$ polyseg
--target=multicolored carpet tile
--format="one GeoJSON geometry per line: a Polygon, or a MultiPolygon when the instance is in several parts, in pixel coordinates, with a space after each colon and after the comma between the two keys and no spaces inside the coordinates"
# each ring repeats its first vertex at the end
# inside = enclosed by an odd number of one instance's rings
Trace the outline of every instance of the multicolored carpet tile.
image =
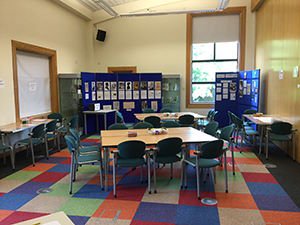
{"type": "MultiPolygon", "coordinates": [[[[283,189],[255,155],[249,147],[243,149],[242,153],[236,148],[235,152],[236,174],[232,173],[231,153],[228,151],[228,159],[229,193],[225,193],[225,180],[223,167],[218,167],[216,171],[216,183],[213,182],[210,176],[201,182],[201,197],[209,197],[217,199],[218,204],[214,206],[203,205],[196,197],[196,186],[195,171],[193,167],[188,167],[188,188],[183,190],[180,189],[180,162],[175,165],[173,179],[169,180],[171,169],[167,166],[158,169],[157,176],[158,194],[149,194],[147,190],[147,184],[140,182],[140,170],[121,169],[117,169],[117,199],[112,196],[112,176],[109,175],[109,192],[101,191],[97,165],[90,165],[79,167],[76,181],[73,187],[73,194],[69,196],[69,173],[70,155],[67,150],[55,153],[48,160],[44,159],[38,162],[35,167],[30,166],[0,180],[0,225],[10,224],[38,217],[59,211],[64,211],[75,224],[95,224],[170,225],[174,224],[187,225],[260,225],[266,224],[273,225],[300,225],[300,209],[296,206],[283,189]],[[45,194],[35,193],[41,188],[52,188],[52,192],[45,194]]],[[[98,144],[99,136],[92,136],[82,141],[87,145],[98,144]]],[[[146,167],[143,174],[146,175],[146,167]]]]}

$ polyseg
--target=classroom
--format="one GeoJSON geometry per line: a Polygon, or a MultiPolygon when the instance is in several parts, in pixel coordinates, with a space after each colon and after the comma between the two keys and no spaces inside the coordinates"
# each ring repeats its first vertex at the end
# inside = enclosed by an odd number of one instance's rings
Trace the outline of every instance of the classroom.
{"type": "Polygon", "coordinates": [[[112,224],[135,225],[300,225],[300,134],[300,80],[299,76],[300,54],[300,0],[4,0],[0,0],[0,101],[1,105],[0,132],[0,225],[14,224],[23,225],[41,224],[50,225],[112,224]]]}

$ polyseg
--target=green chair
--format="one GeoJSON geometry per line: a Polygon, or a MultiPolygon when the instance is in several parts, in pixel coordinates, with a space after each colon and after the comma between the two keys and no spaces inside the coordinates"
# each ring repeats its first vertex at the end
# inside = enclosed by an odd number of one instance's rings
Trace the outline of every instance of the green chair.
{"type": "Polygon", "coordinates": [[[182,139],[175,137],[171,137],[173,138],[167,138],[162,140],[157,143],[157,148],[156,148],[152,157],[154,163],[153,167],[154,187],[154,193],[157,193],[156,186],[156,164],[170,164],[170,179],[174,178],[173,177],[173,163],[175,163],[181,161],[181,158],[176,154],[182,153],[182,139]]]}
{"type": "Polygon", "coordinates": [[[117,123],[110,125],[108,128],[108,130],[125,130],[129,128],[125,125],[126,124],[121,123],[117,123]]]}
{"type": "Polygon", "coordinates": [[[124,117],[123,116],[121,112],[117,111],[116,110],[117,119],[117,123],[121,123],[125,124],[125,126],[129,129],[133,128],[134,124],[135,123],[125,123],[124,117]]]}
{"type": "Polygon", "coordinates": [[[214,136],[216,136],[217,131],[219,126],[219,123],[215,121],[210,121],[212,122],[209,122],[206,126],[204,130],[204,133],[214,136]]]}
{"type": "Polygon", "coordinates": [[[152,124],[153,127],[156,128],[160,128],[161,126],[161,121],[160,117],[156,116],[149,116],[145,118],[144,121],[145,122],[152,124]]]}
{"type": "Polygon", "coordinates": [[[160,113],[172,113],[173,111],[171,109],[167,108],[162,108],[160,111],[160,113]]]}
{"type": "Polygon", "coordinates": [[[58,124],[59,122],[61,126],[64,120],[63,116],[61,115],[63,114],[57,113],[52,113],[47,116],[48,119],[52,119],[57,121],[58,124]]]}
{"type": "MultiPolygon", "coordinates": [[[[256,113],[257,113],[257,111],[253,109],[246,109],[243,113],[243,114],[248,115],[252,115],[256,113]]],[[[245,127],[246,126],[250,126],[254,124],[252,122],[248,120],[248,122],[245,118],[244,116],[243,119],[245,127]]]]}
{"type": "Polygon", "coordinates": [[[6,164],[6,153],[8,152],[10,153],[11,163],[13,170],[15,169],[14,154],[13,148],[10,146],[5,144],[4,141],[4,133],[0,133],[1,137],[0,148],[0,152],[2,152],[3,156],[3,163],[6,164]]]}
{"type": "Polygon", "coordinates": [[[140,122],[136,124],[135,124],[133,128],[134,129],[146,129],[153,128],[153,125],[147,122],[140,122]]]}
{"type": "Polygon", "coordinates": [[[179,123],[175,121],[166,121],[162,123],[161,126],[161,127],[168,128],[172,128],[181,127],[179,123]]]}
{"type": "Polygon", "coordinates": [[[209,122],[210,122],[214,120],[214,116],[213,115],[215,110],[213,109],[212,109],[208,111],[206,119],[202,119],[198,121],[198,129],[203,130],[209,122]]]}
{"type": "Polygon", "coordinates": [[[295,153],[295,145],[293,142],[295,129],[294,131],[293,128],[292,124],[285,122],[279,121],[281,122],[274,122],[267,131],[266,138],[266,159],[268,159],[269,155],[269,141],[283,142],[287,144],[287,146],[288,148],[290,143],[291,143],[293,147],[292,148],[293,159],[294,161],[296,156],[295,153]]]}
{"type": "Polygon", "coordinates": [[[76,114],[76,116],[73,116],[70,121],[68,125],[68,129],[72,128],[73,129],[77,129],[78,131],[79,127],[79,118],[76,114]]]}
{"type": "Polygon", "coordinates": [[[57,130],[57,120],[55,119],[51,121],[46,124],[46,132],[47,142],[52,141],[53,141],[54,146],[57,148],[58,148],[57,141],[58,143],[57,137],[58,139],[57,130]]]}
{"type": "MultiPolygon", "coordinates": [[[[219,139],[220,139],[224,141],[224,145],[223,150],[226,151],[230,150],[231,151],[231,155],[233,171],[233,175],[235,175],[235,168],[234,153],[234,149],[233,142],[234,138],[233,136],[234,126],[232,123],[231,125],[224,127],[220,130],[219,139]]],[[[225,152],[224,154],[226,154],[225,152]]]]}
{"type": "MultiPolygon", "coordinates": [[[[126,168],[130,167],[132,168],[141,167],[141,183],[143,180],[143,167],[146,163],[144,156],[146,152],[145,151],[146,146],[144,142],[140,141],[127,141],[120,143],[118,146],[118,150],[116,151],[112,151],[113,155],[113,193],[114,197],[117,197],[116,186],[116,167],[124,167],[126,168]]],[[[150,192],[150,184],[148,180],[148,186],[150,192]]],[[[148,172],[149,170],[149,166],[147,162],[148,168],[148,172]]]]}
{"type": "MultiPolygon", "coordinates": [[[[221,164],[221,163],[219,159],[224,153],[224,160],[225,182],[225,188],[226,194],[228,191],[228,185],[227,168],[227,164],[226,155],[223,149],[223,140],[218,140],[206,143],[201,146],[201,150],[194,153],[197,157],[190,157],[188,158],[185,156],[182,162],[182,171],[183,169],[182,175],[183,177],[181,178],[183,187],[187,188],[187,176],[186,172],[187,164],[190,165],[196,169],[197,189],[197,196],[200,201],[200,171],[201,169],[201,174],[203,174],[203,169],[206,169],[211,170],[221,164]]],[[[215,181],[214,172],[213,170],[211,174],[215,181]]]]}
{"type": "Polygon", "coordinates": [[[178,120],[178,124],[179,123],[181,127],[190,127],[194,125],[194,116],[187,114],[185,115],[181,115],[178,120]]]}
{"type": "Polygon", "coordinates": [[[68,149],[71,154],[70,174],[70,188],[69,193],[72,194],[72,191],[73,181],[75,181],[76,173],[78,166],[89,164],[99,163],[100,165],[99,170],[100,180],[100,184],[102,191],[103,189],[102,169],[101,155],[100,152],[99,152],[92,154],[81,154],[78,150],[77,146],[76,141],[71,135],[67,135],[66,134],[65,139],[68,149]]]}
{"type": "Polygon", "coordinates": [[[144,110],[143,108],[143,113],[155,113],[155,111],[153,109],[149,108],[145,108],[144,110]]]}
{"type": "Polygon", "coordinates": [[[45,124],[40,124],[32,129],[31,133],[29,133],[29,138],[23,139],[18,141],[14,144],[14,148],[15,150],[17,146],[19,147],[23,146],[27,147],[27,150],[30,146],[32,156],[32,160],[33,166],[35,166],[35,162],[34,147],[38,145],[45,144],[45,153],[47,160],[49,156],[47,139],[46,135],[46,131],[45,124]]]}

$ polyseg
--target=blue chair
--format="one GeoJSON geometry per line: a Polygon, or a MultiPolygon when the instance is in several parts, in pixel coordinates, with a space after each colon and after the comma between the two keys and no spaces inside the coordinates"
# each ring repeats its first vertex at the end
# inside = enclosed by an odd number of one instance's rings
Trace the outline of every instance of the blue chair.
{"type": "Polygon", "coordinates": [[[212,121],[208,123],[204,129],[204,133],[208,134],[212,136],[216,136],[219,124],[219,123],[215,121],[212,121]]]}
{"type": "Polygon", "coordinates": [[[10,146],[5,144],[4,141],[4,134],[2,133],[0,133],[1,137],[0,148],[0,152],[2,152],[3,156],[3,161],[5,165],[6,163],[6,153],[9,152],[10,154],[12,168],[15,169],[14,154],[13,148],[10,146]]]}
{"type": "Polygon", "coordinates": [[[100,152],[93,153],[87,154],[81,154],[78,150],[76,141],[71,135],[67,135],[66,134],[65,139],[68,149],[71,154],[70,174],[70,187],[69,194],[73,194],[72,193],[73,180],[74,182],[76,177],[76,172],[78,168],[78,166],[89,164],[99,163],[100,167],[99,166],[100,184],[102,191],[103,189],[102,166],[100,152]]]}
{"type": "MultiPolygon", "coordinates": [[[[234,126],[232,123],[231,125],[224,127],[220,130],[219,139],[220,139],[224,141],[224,145],[223,150],[226,151],[230,150],[231,151],[231,155],[233,171],[233,175],[235,175],[235,168],[234,153],[234,149],[233,142],[234,138],[233,136],[234,126]]],[[[226,154],[225,152],[224,154],[226,154]]]]}
{"type": "Polygon", "coordinates": [[[14,148],[15,150],[17,146],[20,147],[22,146],[27,147],[27,151],[30,146],[31,151],[32,159],[33,166],[35,166],[35,160],[34,147],[38,145],[45,144],[45,153],[47,160],[49,156],[49,155],[47,139],[46,134],[46,129],[45,124],[40,124],[32,129],[31,133],[29,133],[29,138],[23,139],[18,141],[14,144],[14,148]]]}
{"type": "MultiPolygon", "coordinates": [[[[127,141],[120,143],[118,146],[118,150],[116,151],[112,151],[113,155],[113,191],[114,197],[117,197],[116,186],[116,167],[126,167],[126,168],[130,167],[132,168],[141,167],[141,182],[143,181],[143,177],[142,170],[143,172],[143,167],[146,163],[144,156],[146,152],[145,151],[146,146],[144,142],[140,141],[127,141]]],[[[148,186],[150,192],[150,185],[148,180],[148,186]]],[[[149,170],[149,164],[147,162],[148,168],[148,172],[149,170]]]]}
{"type": "Polygon", "coordinates": [[[46,124],[46,132],[47,142],[52,141],[53,141],[54,146],[58,149],[58,142],[57,138],[58,140],[57,124],[57,120],[55,119],[51,121],[46,124]]]}

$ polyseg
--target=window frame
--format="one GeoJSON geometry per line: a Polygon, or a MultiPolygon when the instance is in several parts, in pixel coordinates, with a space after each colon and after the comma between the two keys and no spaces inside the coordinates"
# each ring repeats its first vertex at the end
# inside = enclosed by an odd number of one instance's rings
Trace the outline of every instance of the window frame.
{"type": "Polygon", "coordinates": [[[192,92],[191,94],[192,88],[192,49],[192,32],[193,28],[192,25],[194,17],[206,16],[227,15],[239,15],[239,42],[238,65],[238,70],[244,70],[245,60],[245,50],[246,28],[246,7],[230,7],[220,12],[215,12],[195,14],[187,14],[187,23],[186,28],[187,26],[186,39],[186,108],[211,108],[215,105],[211,103],[193,103],[192,100],[192,92]]]}

